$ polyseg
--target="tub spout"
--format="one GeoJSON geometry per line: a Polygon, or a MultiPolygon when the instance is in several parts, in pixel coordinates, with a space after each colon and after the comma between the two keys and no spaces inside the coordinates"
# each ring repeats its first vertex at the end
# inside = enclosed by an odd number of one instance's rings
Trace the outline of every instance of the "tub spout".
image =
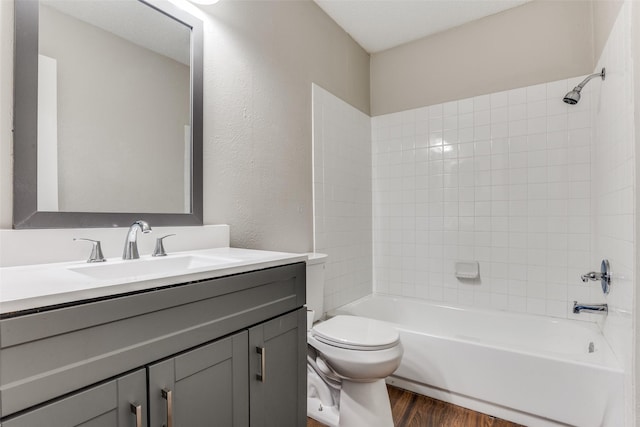
{"type": "Polygon", "coordinates": [[[583,311],[597,312],[602,313],[608,313],[608,304],[580,304],[576,301],[574,301],[573,308],[573,313],[579,314],[583,311]]]}

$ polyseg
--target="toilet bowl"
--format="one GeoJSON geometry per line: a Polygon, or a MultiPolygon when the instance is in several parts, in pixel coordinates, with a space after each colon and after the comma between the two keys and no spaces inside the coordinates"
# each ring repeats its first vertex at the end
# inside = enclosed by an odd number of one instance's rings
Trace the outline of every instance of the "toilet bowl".
{"type": "MultiPolygon", "coordinates": [[[[400,363],[403,352],[398,332],[381,321],[354,316],[338,316],[317,324],[308,332],[308,344],[317,352],[315,373],[326,382],[340,380],[340,386],[337,399],[333,399],[337,406],[338,420],[329,420],[331,426],[350,427],[362,426],[381,427],[389,427],[393,425],[389,400],[384,379],[396,370],[400,363]]],[[[319,421],[327,423],[326,414],[322,414],[324,419],[319,421]]],[[[313,413],[318,408],[311,408],[313,413]]],[[[317,414],[311,413],[312,419],[317,414]]]]}
{"type": "Polygon", "coordinates": [[[336,316],[324,321],[316,322],[323,313],[324,266],[327,256],[323,254],[309,254],[307,264],[307,306],[309,311],[307,340],[308,346],[307,415],[331,427],[393,427],[389,398],[384,379],[396,370],[400,363],[403,351],[398,332],[387,324],[376,320],[354,316],[336,316]]]}
{"type": "Polygon", "coordinates": [[[312,346],[323,355],[330,366],[340,378],[348,378],[349,380],[366,382],[387,377],[397,369],[402,355],[402,349],[398,332],[382,322],[371,319],[354,316],[336,316],[313,327],[308,335],[308,344],[312,346]]]}
{"type": "Polygon", "coordinates": [[[402,346],[398,332],[384,322],[355,316],[336,316],[325,321],[317,322],[324,315],[324,274],[327,255],[318,253],[307,254],[307,416],[331,427],[392,427],[391,407],[384,379],[397,369],[402,358],[402,346]]]}

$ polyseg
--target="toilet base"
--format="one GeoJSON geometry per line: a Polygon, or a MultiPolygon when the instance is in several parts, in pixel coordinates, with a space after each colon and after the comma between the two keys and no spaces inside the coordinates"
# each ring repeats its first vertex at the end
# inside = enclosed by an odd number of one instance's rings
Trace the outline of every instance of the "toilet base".
{"type": "Polygon", "coordinates": [[[393,422],[389,397],[384,379],[380,379],[373,382],[359,382],[343,381],[340,396],[340,406],[339,427],[393,427],[393,422]]]}
{"type": "Polygon", "coordinates": [[[316,397],[307,397],[307,416],[330,427],[338,427],[339,417],[339,409],[335,406],[329,406],[323,405],[321,401],[316,397]]]}
{"type": "Polygon", "coordinates": [[[338,405],[339,391],[333,391],[312,367],[308,362],[307,367],[307,416],[312,418],[330,427],[338,427],[339,411],[338,405]]]}

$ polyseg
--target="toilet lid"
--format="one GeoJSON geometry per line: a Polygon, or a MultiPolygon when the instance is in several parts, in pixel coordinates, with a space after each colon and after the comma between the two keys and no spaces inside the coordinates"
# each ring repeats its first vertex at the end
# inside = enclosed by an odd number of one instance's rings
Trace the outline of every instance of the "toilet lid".
{"type": "Polygon", "coordinates": [[[399,334],[396,330],[385,323],[377,320],[354,316],[349,316],[339,315],[318,324],[313,327],[312,332],[314,337],[320,341],[333,346],[352,349],[372,350],[385,349],[395,346],[399,340],[399,334]]]}

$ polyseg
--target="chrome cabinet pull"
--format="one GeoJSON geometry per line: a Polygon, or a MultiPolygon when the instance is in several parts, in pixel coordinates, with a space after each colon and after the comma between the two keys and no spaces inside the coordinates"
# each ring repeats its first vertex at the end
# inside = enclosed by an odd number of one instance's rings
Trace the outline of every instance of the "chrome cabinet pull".
{"type": "Polygon", "coordinates": [[[166,427],[173,427],[173,412],[172,405],[173,407],[172,400],[172,391],[166,388],[164,388],[161,392],[161,396],[166,400],[166,404],[167,422],[166,427]]]}
{"type": "Polygon", "coordinates": [[[266,348],[262,347],[256,347],[256,351],[260,356],[260,361],[261,371],[256,376],[256,378],[260,381],[264,383],[266,380],[266,348]]]}
{"type": "Polygon", "coordinates": [[[131,403],[130,406],[131,413],[135,415],[135,427],[142,427],[142,405],[131,403]]]}

